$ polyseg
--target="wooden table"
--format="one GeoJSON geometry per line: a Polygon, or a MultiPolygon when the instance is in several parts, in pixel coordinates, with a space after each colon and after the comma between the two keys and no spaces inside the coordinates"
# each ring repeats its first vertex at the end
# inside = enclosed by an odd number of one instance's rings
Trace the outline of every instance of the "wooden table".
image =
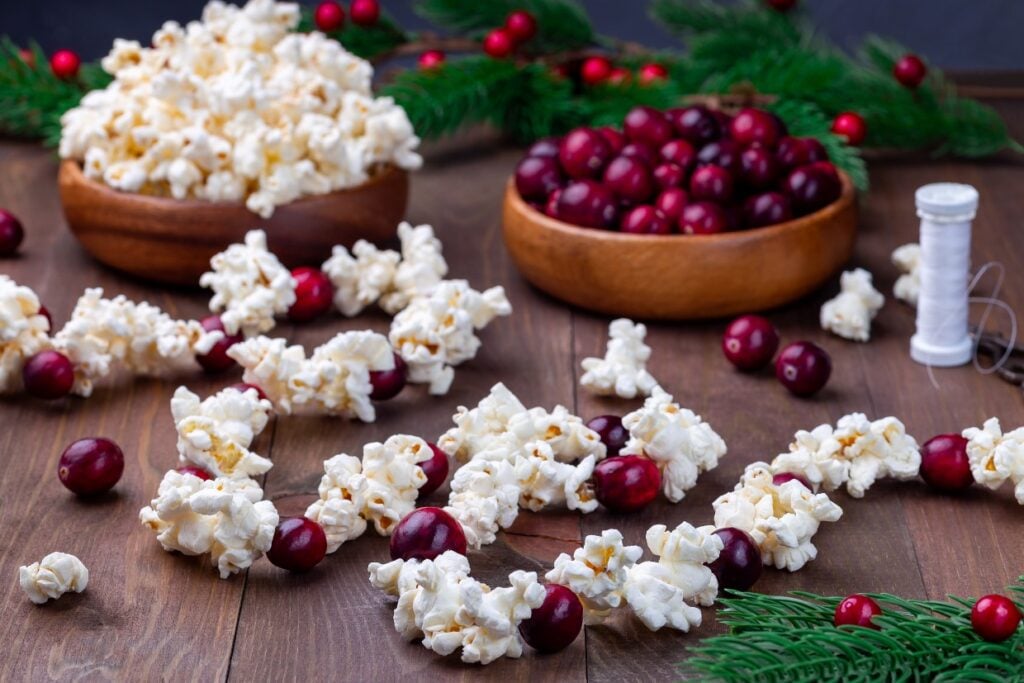
{"type": "MultiPolygon", "coordinates": [[[[235,374],[213,379],[197,374],[173,379],[105,382],[92,397],[48,404],[21,397],[5,398],[0,408],[0,609],[0,679],[315,679],[378,681],[472,678],[575,681],[665,680],[676,676],[686,648],[717,629],[711,608],[697,633],[650,632],[624,610],[558,655],[499,661],[483,669],[402,641],[392,628],[392,603],[367,583],[366,563],[387,557],[387,541],[370,533],[344,546],[308,575],[292,576],[261,560],[248,573],[222,581],[203,560],[165,553],[136,517],[177,457],[168,398],[180,382],[203,394],[238,380],[235,374]],[[127,454],[126,473],[113,494],[98,501],[79,501],[61,487],[56,475],[58,454],[73,439],[93,435],[113,437],[127,454]],[[30,604],[16,585],[17,568],[56,550],[77,554],[91,570],[89,590],[40,607],[30,604]]],[[[711,500],[734,485],[745,464],[785,451],[793,433],[859,410],[873,417],[897,415],[920,441],[1000,417],[1008,429],[1024,423],[1021,390],[968,368],[936,371],[937,388],[907,354],[914,312],[891,297],[875,322],[871,343],[857,344],[826,335],[817,328],[818,306],[838,289],[835,282],[817,295],[771,315],[786,340],[811,339],[827,347],[835,363],[834,375],[826,390],[814,400],[791,399],[769,374],[749,376],[734,372],[718,350],[723,323],[651,324],[652,372],[680,403],[700,413],[728,442],[728,456],[677,506],[660,501],[638,515],[527,513],[495,545],[469,557],[476,577],[501,585],[511,569],[545,570],[560,551],[572,552],[584,535],[617,526],[631,543],[643,544],[644,530],[653,523],[712,522],[711,500]]],[[[475,405],[496,381],[505,381],[528,405],[566,404],[583,417],[631,410],[639,403],[592,398],[577,387],[580,358],[603,353],[608,319],[571,309],[530,289],[508,261],[500,237],[499,212],[503,181],[520,155],[514,149],[479,145],[437,147],[414,180],[410,219],[436,226],[454,277],[467,278],[475,286],[505,285],[516,312],[486,329],[479,357],[459,369],[450,395],[432,399],[419,387],[382,406],[376,424],[294,417],[276,418],[255,446],[276,463],[265,479],[266,493],[284,514],[299,514],[314,497],[323,459],[338,452],[360,453],[362,444],[404,431],[433,439],[449,427],[456,405],[475,405]]],[[[994,494],[979,487],[954,500],[912,483],[878,483],[862,501],[837,493],[844,517],[815,536],[820,557],[797,574],[768,570],[756,588],[770,594],[799,589],[835,594],[884,590],[912,597],[974,596],[999,590],[1024,572],[1024,512],[1006,488],[994,494]]],[[[1008,269],[1003,299],[1024,312],[1024,240],[1021,236],[1022,166],[1006,161],[965,163],[917,161],[873,163],[873,190],[865,197],[855,264],[868,267],[887,295],[897,274],[888,261],[892,248],[917,238],[912,190],[930,181],[973,183],[981,192],[981,209],[975,224],[975,264],[999,259],[1008,269]]],[[[87,285],[151,301],[178,317],[202,317],[208,297],[197,291],[170,291],[128,280],[90,261],[64,227],[55,187],[56,163],[51,153],[29,144],[0,145],[0,204],[21,216],[30,235],[19,259],[0,261],[0,270],[35,289],[60,326],[87,285]]],[[[370,313],[352,321],[333,316],[300,328],[283,322],[274,333],[310,347],[345,329],[387,329],[386,317],[370,313]]],[[[1003,108],[1019,136],[1024,130],[1024,106],[1007,104],[1003,108]]],[[[429,500],[444,501],[445,489],[429,500]]]]}

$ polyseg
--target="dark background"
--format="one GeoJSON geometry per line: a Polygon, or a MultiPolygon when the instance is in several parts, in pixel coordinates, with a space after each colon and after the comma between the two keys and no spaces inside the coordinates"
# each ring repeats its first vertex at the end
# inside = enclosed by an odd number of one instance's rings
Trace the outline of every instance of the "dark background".
{"type": "MultiPolygon", "coordinates": [[[[962,70],[991,69],[1018,69],[1024,67],[1024,41],[1019,37],[1024,23],[1024,0],[801,0],[823,33],[845,47],[856,45],[865,33],[878,33],[900,41],[941,67],[962,70]]],[[[93,59],[105,54],[115,37],[133,38],[145,42],[166,18],[184,22],[198,17],[205,0],[114,0],[103,2],[64,0],[0,0],[0,30],[19,42],[36,39],[49,51],[63,47],[77,50],[84,58],[93,59]]],[[[657,48],[672,47],[676,42],[647,17],[647,1],[584,0],[586,6],[599,32],[625,39],[636,40],[657,48]]],[[[423,27],[423,22],[410,10],[411,0],[382,0],[382,5],[406,28],[423,27]]]]}

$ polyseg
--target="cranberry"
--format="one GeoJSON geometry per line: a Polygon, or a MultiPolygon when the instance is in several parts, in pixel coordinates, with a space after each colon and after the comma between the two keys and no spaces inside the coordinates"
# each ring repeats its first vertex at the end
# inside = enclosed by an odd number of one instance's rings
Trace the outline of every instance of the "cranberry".
{"type": "Polygon", "coordinates": [[[393,356],[394,368],[390,370],[373,371],[369,372],[372,389],[370,399],[377,401],[385,401],[395,397],[406,387],[408,371],[407,364],[396,352],[393,356]]]}
{"type": "Polygon", "coordinates": [[[564,171],[572,178],[585,178],[598,176],[612,156],[611,146],[599,132],[589,128],[577,128],[566,135],[561,144],[559,152],[559,159],[564,171]]]}
{"type": "Polygon", "coordinates": [[[551,192],[560,187],[564,181],[560,167],[556,159],[549,157],[538,157],[528,156],[520,161],[515,170],[515,184],[520,195],[527,200],[541,201],[547,198],[551,192]]]}
{"type": "Polygon", "coordinates": [[[841,182],[833,165],[827,162],[817,162],[794,169],[787,177],[783,185],[785,191],[790,198],[794,209],[798,215],[804,215],[820,209],[837,200],[841,193],[841,182]]]}
{"type": "Polygon", "coordinates": [[[630,70],[624,67],[615,67],[610,72],[607,79],[607,82],[613,85],[622,85],[627,83],[632,79],[632,74],[630,70]]]}
{"type": "Polygon", "coordinates": [[[557,219],[559,218],[558,211],[558,202],[561,195],[562,189],[560,188],[553,191],[548,197],[543,208],[545,214],[553,218],[557,219]]]}
{"type": "Polygon", "coordinates": [[[615,225],[617,210],[614,196],[608,188],[591,180],[579,180],[569,183],[559,194],[556,211],[559,219],[579,226],[599,228],[607,228],[615,225]]]}
{"type": "Polygon", "coordinates": [[[757,189],[769,187],[775,182],[779,174],[779,164],[774,155],[765,149],[758,147],[752,147],[743,151],[740,156],[740,177],[746,186],[757,189]]]}
{"type": "Polygon", "coordinates": [[[832,132],[841,137],[845,138],[848,144],[854,146],[860,145],[864,140],[867,134],[867,126],[862,116],[854,112],[842,112],[835,117],[831,129],[832,132]]]}
{"type": "Polygon", "coordinates": [[[264,391],[259,386],[250,383],[240,382],[229,387],[243,393],[251,389],[256,391],[259,399],[264,400],[268,400],[268,398],[264,391]]]}
{"type": "Polygon", "coordinates": [[[310,570],[324,559],[327,549],[327,538],[322,525],[305,517],[288,517],[280,520],[275,530],[270,548],[267,552],[267,558],[274,565],[292,572],[302,572],[310,570]]]}
{"type": "Polygon", "coordinates": [[[623,130],[626,137],[631,141],[644,143],[656,148],[660,147],[671,139],[673,135],[673,127],[662,112],[647,106],[638,106],[629,111],[623,120],[623,130]]]}
{"type": "Polygon", "coordinates": [[[610,146],[614,155],[619,155],[626,145],[626,139],[622,132],[610,127],[606,126],[597,129],[599,133],[603,136],[610,146]]]}
{"type": "Polygon", "coordinates": [[[6,210],[0,209],[0,257],[12,256],[17,250],[24,238],[24,232],[23,227],[19,220],[12,214],[6,210]]]}
{"type": "Polygon", "coordinates": [[[725,527],[716,530],[714,534],[722,539],[724,546],[717,559],[708,565],[717,578],[720,589],[748,590],[759,578],[763,570],[763,562],[759,546],[748,533],[738,528],[725,527]]]}
{"type": "Polygon", "coordinates": [[[515,41],[509,32],[503,28],[497,28],[488,32],[484,38],[483,45],[484,52],[489,56],[495,59],[501,59],[510,55],[515,47],[515,41]]]}
{"type": "Polygon", "coordinates": [[[414,510],[403,517],[394,530],[390,542],[390,554],[392,559],[408,559],[432,560],[449,549],[465,556],[467,545],[465,535],[460,523],[442,509],[435,507],[424,507],[414,510]]]}
{"type": "Polygon", "coordinates": [[[537,28],[537,24],[536,20],[532,14],[523,10],[517,10],[510,13],[507,17],[505,23],[505,28],[512,36],[516,42],[523,42],[529,40],[536,34],[537,28]]]}
{"type": "Polygon", "coordinates": [[[848,625],[878,629],[879,627],[872,623],[872,618],[882,613],[880,606],[872,599],[863,595],[855,594],[847,597],[837,605],[834,615],[834,625],[838,627],[848,625]]]}
{"type": "Polygon", "coordinates": [[[685,170],[689,170],[694,164],[696,157],[696,153],[693,147],[688,141],[681,139],[675,139],[667,142],[660,147],[659,154],[661,159],[674,164],[685,170]]]}
{"type": "Polygon", "coordinates": [[[649,505],[656,497],[661,484],[661,475],[655,463],[647,457],[636,455],[607,457],[595,467],[594,474],[595,494],[598,501],[611,511],[620,513],[637,511],[649,505]]]}
{"type": "Polygon", "coordinates": [[[181,466],[176,469],[177,472],[183,474],[189,474],[198,478],[204,481],[214,480],[213,475],[203,468],[189,465],[190,466],[181,466]]]}
{"type": "Polygon", "coordinates": [[[730,129],[732,118],[727,114],[721,110],[717,109],[711,109],[711,115],[717,120],[720,129],[722,133],[721,137],[724,139],[730,139],[730,129]]]}
{"type": "Polygon", "coordinates": [[[629,210],[624,216],[620,224],[621,232],[635,234],[670,234],[672,225],[666,216],[650,205],[639,205],[629,210]]]}
{"type": "Polygon", "coordinates": [[[962,491],[971,486],[974,481],[966,448],[968,441],[959,434],[944,434],[936,436],[924,443],[921,449],[920,475],[929,486],[941,491],[953,492],[962,491]]]}
{"type": "Polygon", "coordinates": [[[772,359],[778,347],[779,337],[776,329],[766,318],[755,315],[744,315],[732,321],[726,329],[722,342],[723,353],[733,365],[741,370],[747,371],[759,369],[767,365],[772,359]]]}
{"type": "Polygon", "coordinates": [[[694,235],[713,234],[725,231],[728,223],[728,218],[722,208],[713,203],[704,201],[688,203],[683,209],[679,221],[679,230],[684,234],[694,235]]]}
{"type": "Polygon", "coordinates": [[[427,477],[427,482],[418,489],[418,498],[424,498],[438,489],[446,481],[449,471],[449,461],[447,455],[434,444],[428,444],[432,452],[432,459],[417,464],[427,477]]]}
{"type": "Polygon", "coordinates": [[[675,164],[666,162],[659,165],[653,169],[653,177],[656,184],[662,190],[670,188],[682,186],[686,179],[686,171],[675,164]]]}
{"type": "Polygon", "coordinates": [[[697,169],[690,178],[690,195],[697,200],[706,200],[725,203],[732,197],[733,189],[733,183],[732,176],[722,167],[715,165],[708,165],[697,169]]]}
{"type": "Polygon", "coordinates": [[[289,319],[294,322],[306,322],[312,320],[328,311],[332,305],[333,293],[333,286],[328,276],[318,268],[308,267],[297,267],[290,272],[296,284],[295,290],[296,300],[289,309],[287,314],[289,319]]]}
{"type": "Polygon", "coordinates": [[[81,58],[74,52],[67,49],[62,49],[53,53],[50,59],[50,65],[52,73],[58,78],[62,80],[71,80],[77,78],[81,65],[81,58]]]}
{"type": "Polygon", "coordinates": [[[767,4],[773,9],[779,12],[786,12],[793,8],[796,4],[798,0],[767,0],[767,4]]]}
{"type": "Polygon", "coordinates": [[[545,600],[540,607],[532,610],[530,617],[519,624],[519,631],[525,642],[537,651],[544,653],[553,653],[566,649],[578,636],[583,626],[583,606],[577,595],[569,588],[556,584],[547,584],[545,600]]]}
{"type": "Polygon", "coordinates": [[[975,632],[985,640],[991,642],[1001,642],[1013,636],[1019,626],[1022,616],[1014,602],[1005,596],[997,594],[992,594],[980,597],[971,610],[971,624],[975,632]]]}
{"type": "Polygon", "coordinates": [[[658,158],[654,151],[648,145],[634,142],[631,142],[622,147],[618,155],[633,158],[640,160],[649,167],[653,167],[656,163],[658,158]]]}
{"type": "Polygon", "coordinates": [[[625,429],[619,416],[613,415],[603,415],[591,419],[586,426],[598,434],[602,443],[606,446],[608,456],[617,456],[626,443],[629,437],[629,432],[625,429]]]}
{"type": "Polygon", "coordinates": [[[526,156],[537,157],[548,157],[557,159],[559,155],[560,141],[558,138],[551,137],[539,139],[535,142],[527,149],[526,156]]]}
{"type": "Polygon", "coordinates": [[[787,221],[792,218],[792,211],[789,197],[777,192],[767,192],[748,198],[744,205],[744,216],[746,224],[750,227],[762,227],[787,221]]]}
{"type": "Polygon", "coordinates": [[[722,206],[721,208],[726,220],[726,231],[735,231],[742,230],[745,226],[743,213],[740,207],[731,204],[722,206]]]}
{"type": "Polygon", "coordinates": [[[604,184],[620,198],[629,202],[641,202],[646,200],[653,194],[654,186],[650,171],[643,163],[633,158],[619,156],[606,166],[603,178],[604,184]]]}
{"type": "Polygon", "coordinates": [[[697,160],[698,166],[702,165],[713,164],[723,167],[732,174],[739,174],[742,170],[740,157],[741,151],[738,145],[733,140],[723,139],[706,144],[697,154],[697,160]]]}
{"type": "Polygon", "coordinates": [[[910,89],[916,89],[923,81],[927,74],[927,67],[921,59],[913,54],[906,54],[894,64],[893,73],[898,82],[910,89]]]}
{"type": "Polygon", "coordinates": [[[422,52],[418,58],[417,63],[419,68],[423,70],[429,70],[442,66],[446,60],[445,51],[433,49],[422,52]]]}
{"type": "Polygon", "coordinates": [[[25,364],[22,371],[23,381],[26,392],[35,397],[49,400],[64,397],[71,391],[74,383],[74,369],[68,358],[59,352],[51,350],[45,350],[30,357],[25,364]]]}
{"type": "Polygon", "coordinates": [[[60,456],[58,474],[61,482],[67,489],[80,496],[90,496],[106,492],[113,488],[120,479],[124,469],[124,456],[118,445],[109,439],[97,437],[77,440],[70,444],[60,456]]]}
{"type": "Polygon", "coordinates": [[[740,111],[732,120],[729,128],[731,137],[741,146],[748,147],[755,144],[768,148],[774,148],[778,142],[780,135],[775,119],[765,111],[751,108],[747,108],[740,111]]]}
{"type": "Polygon", "coordinates": [[[697,105],[679,109],[672,109],[667,112],[667,117],[674,127],[677,134],[695,145],[701,145],[719,139],[722,134],[721,127],[716,117],[705,107],[701,105],[697,105]]]}
{"type": "Polygon", "coordinates": [[[350,12],[353,23],[362,26],[369,26],[375,24],[379,18],[380,14],[380,8],[378,0],[352,0],[350,7],[350,12]]]}
{"type": "Polygon", "coordinates": [[[612,64],[607,58],[599,56],[587,58],[580,67],[580,76],[582,81],[588,85],[595,85],[603,82],[609,78],[612,70],[612,64]]]}
{"type": "MultiPolygon", "coordinates": [[[[207,373],[216,373],[224,371],[236,365],[235,361],[227,355],[228,349],[235,344],[241,342],[243,338],[242,334],[229,335],[225,333],[224,337],[216,342],[207,354],[196,354],[196,360],[207,373]]],[[[219,315],[212,315],[204,318],[199,322],[204,331],[219,331],[224,332],[225,328],[219,315]]]]}
{"type": "Polygon", "coordinates": [[[810,163],[828,160],[827,152],[819,141],[813,138],[803,138],[785,137],[780,140],[776,153],[776,158],[783,171],[810,163]]]}
{"type": "Polygon", "coordinates": [[[774,475],[771,483],[776,486],[780,486],[790,481],[799,481],[806,489],[813,491],[813,488],[808,480],[801,474],[786,472],[782,472],[774,475]]]}
{"type": "Polygon", "coordinates": [[[674,224],[677,224],[683,209],[688,201],[688,196],[685,190],[675,187],[670,187],[663,190],[658,196],[655,201],[655,208],[659,211],[674,224]]]}
{"type": "Polygon", "coordinates": [[[314,14],[314,23],[319,30],[328,33],[339,30],[344,26],[345,15],[342,6],[332,0],[328,0],[319,4],[316,8],[314,14]]]}
{"type": "Polygon", "coordinates": [[[51,314],[45,306],[41,305],[40,306],[37,314],[42,316],[46,319],[48,327],[47,326],[47,331],[51,333],[54,331],[53,319],[51,314]]]}
{"type": "Polygon", "coordinates": [[[830,377],[832,366],[831,359],[826,351],[814,343],[807,341],[799,341],[786,346],[779,355],[776,361],[776,377],[793,394],[804,397],[812,395],[824,387],[830,377]]]}
{"type": "Polygon", "coordinates": [[[638,73],[638,80],[644,85],[659,81],[665,80],[668,76],[668,69],[663,65],[656,63],[649,63],[641,66],[638,73]]]}

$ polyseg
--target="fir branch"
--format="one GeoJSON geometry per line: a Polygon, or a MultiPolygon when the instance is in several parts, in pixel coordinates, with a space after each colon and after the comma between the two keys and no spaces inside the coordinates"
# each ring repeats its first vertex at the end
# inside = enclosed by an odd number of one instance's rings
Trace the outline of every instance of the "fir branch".
{"type": "Polygon", "coordinates": [[[581,49],[595,43],[596,37],[585,11],[573,0],[458,0],[419,0],[415,6],[417,13],[437,25],[452,31],[480,37],[487,31],[502,26],[508,14],[516,10],[525,10],[531,13],[537,22],[537,34],[522,46],[528,54],[540,54],[581,49]]]}
{"type": "Polygon", "coordinates": [[[834,165],[848,174],[857,188],[866,191],[869,185],[867,167],[858,150],[846,144],[845,140],[831,133],[831,119],[813,102],[802,101],[794,98],[777,100],[766,107],[778,115],[786,124],[792,135],[803,137],[814,137],[822,143],[834,165]]]}

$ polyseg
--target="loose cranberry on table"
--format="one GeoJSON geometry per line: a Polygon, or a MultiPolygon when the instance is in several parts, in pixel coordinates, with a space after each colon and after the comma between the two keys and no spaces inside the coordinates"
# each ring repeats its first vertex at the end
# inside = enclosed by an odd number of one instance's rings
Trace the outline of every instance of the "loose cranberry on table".
{"type": "Polygon", "coordinates": [[[674,133],[673,127],[667,119],[665,114],[651,107],[643,106],[638,106],[629,111],[623,120],[623,132],[630,141],[643,143],[658,149],[673,137],[674,133]]]}
{"type": "Polygon", "coordinates": [[[23,382],[26,392],[34,397],[49,400],[61,398],[69,394],[74,384],[74,369],[72,364],[66,356],[59,352],[47,349],[30,357],[23,367],[22,374],[23,382]]]}
{"type": "MultiPolygon", "coordinates": [[[[227,355],[227,350],[235,344],[241,342],[243,338],[242,334],[229,335],[225,333],[224,337],[217,341],[206,354],[196,354],[196,360],[207,373],[215,373],[224,371],[236,365],[235,361],[227,355]]],[[[200,322],[201,327],[206,331],[219,331],[224,332],[225,328],[219,315],[213,315],[203,318],[200,322]]]]}
{"type": "Polygon", "coordinates": [[[644,163],[634,158],[621,156],[612,160],[605,169],[603,177],[604,184],[616,194],[619,198],[628,202],[642,202],[650,198],[655,189],[654,182],[649,169],[644,163]]]}
{"type": "Polygon", "coordinates": [[[562,140],[559,151],[559,160],[565,173],[571,177],[577,179],[597,177],[611,159],[613,155],[611,147],[605,138],[596,130],[589,128],[578,128],[569,132],[562,140]]]}
{"type": "Polygon", "coordinates": [[[370,399],[377,401],[385,401],[395,397],[403,390],[407,383],[408,368],[406,362],[396,353],[393,354],[394,362],[394,368],[390,370],[373,371],[369,372],[372,389],[370,399]]]}
{"type": "Polygon", "coordinates": [[[842,185],[834,166],[828,162],[816,162],[811,164],[797,168],[790,172],[783,184],[783,189],[790,198],[796,215],[806,215],[824,207],[838,199],[842,191],[842,185]]]}
{"type": "Polygon", "coordinates": [[[755,315],[744,315],[732,321],[727,327],[722,340],[722,349],[727,359],[740,370],[749,371],[759,369],[770,363],[778,347],[779,337],[776,329],[766,318],[755,315]]]}
{"type": "Polygon", "coordinates": [[[211,473],[204,469],[196,466],[183,466],[176,468],[176,472],[183,474],[189,474],[205,481],[211,480],[214,478],[211,473]]]}
{"type": "Polygon", "coordinates": [[[617,456],[628,440],[629,432],[625,429],[619,416],[611,415],[604,415],[593,418],[585,424],[598,434],[602,443],[606,446],[608,456],[617,456]]]}
{"type": "Polygon", "coordinates": [[[763,559],[758,545],[747,532],[733,527],[725,527],[716,530],[714,534],[723,540],[723,548],[717,559],[708,565],[718,580],[719,588],[746,591],[756,583],[763,570],[763,559]]]}
{"type": "Polygon", "coordinates": [[[977,634],[987,641],[992,642],[1001,642],[1013,636],[1017,630],[1022,618],[1020,611],[1012,600],[1005,596],[997,594],[992,594],[980,597],[971,610],[971,621],[972,627],[977,634]]]}
{"type": "Polygon", "coordinates": [[[740,111],[732,120],[729,127],[731,138],[741,146],[748,147],[755,144],[768,148],[774,148],[780,137],[780,131],[774,118],[766,111],[751,108],[747,108],[740,111]]]}
{"type": "Polygon", "coordinates": [[[906,54],[894,64],[893,73],[898,82],[907,88],[912,89],[916,89],[923,81],[927,74],[927,67],[921,59],[913,54],[906,54]]]}
{"type": "Polygon", "coordinates": [[[690,196],[697,200],[706,200],[721,203],[726,203],[731,199],[733,192],[733,179],[729,172],[719,166],[712,164],[696,169],[690,178],[690,196]]]}
{"type": "Polygon", "coordinates": [[[621,232],[632,234],[670,234],[672,230],[672,223],[670,219],[651,205],[640,205],[630,209],[621,220],[620,226],[621,232]]]}
{"type": "Polygon", "coordinates": [[[566,649],[578,636],[583,626],[583,607],[579,598],[570,588],[557,584],[549,584],[545,586],[546,592],[545,598],[541,606],[532,610],[530,617],[519,624],[519,631],[525,642],[537,651],[544,653],[553,653],[566,649]]]}
{"type": "Polygon", "coordinates": [[[411,511],[398,523],[391,537],[389,549],[392,559],[408,559],[431,560],[449,550],[466,555],[467,542],[461,524],[448,513],[438,507],[424,507],[411,511]]]}
{"type": "Polygon", "coordinates": [[[760,147],[751,147],[741,152],[739,164],[740,168],[739,178],[745,186],[755,189],[764,189],[774,184],[779,175],[779,164],[774,154],[770,151],[760,147]]]}
{"type": "Polygon", "coordinates": [[[560,141],[558,138],[548,137],[536,141],[527,149],[526,156],[531,157],[548,157],[557,159],[559,155],[560,141]]]}
{"type": "Polygon", "coordinates": [[[773,475],[772,484],[776,486],[780,486],[790,481],[799,481],[806,489],[813,491],[813,488],[808,480],[800,474],[787,472],[784,472],[773,475]]]}
{"type": "Polygon", "coordinates": [[[728,228],[728,218],[722,208],[716,204],[705,201],[690,202],[683,208],[679,221],[679,229],[681,233],[691,235],[713,234],[723,232],[728,228]]]}
{"type": "Polygon", "coordinates": [[[748,198],[744,204],[744,219],[748,227],[762,227],[776,224],[790,220],[792,216],[791,202],[787,196],[777,192],[766,192],[748,198]]]}
{"type": "Polygon", "coordinates": [[[556,189],[562,186],[565,180],[558,162],[555,158],[550,157],[528,156],[519,162],[515,171],[515,182],[517,190],[522,197],[530,201],[544,201],[556,189]]]}
{"type": "Polygon", "coordinates": [[[720,166],[733,174],[738,174],[742,172],[741,157],[741,149],[733,140],[723,139],[704,145],[697,154],[697,166],[712,164],[720,166]]]}
{"type": "Polygon", "coordinates": [[[938,435],[924,443],[921,449],[921,462],[919,472],[921,477],[929,486],[940,491],[953,492],[963,491],[971,486],[974,482],[967,450],[967,439],[960,435],[954,433],[938,435]]]}
{"type": "Polygon", "coordinates": [[[516,42],[523,42],[529,40],[536,34],[537,28],[537,22],[533,15],[524,10],[517,10],[510,13],[505,20],[505,28],[510,34],[516,42]]]}
{"type": "Polygon", "coordinates": [[[664,190],[669,188],[680,187],[683,185],[686,179],[686,171],[681,167],[673,163],[666,162],[656,166],[652,173],[655,183],[659,189],[664,190]]]}
{"type": "Polygon", "coordinates": [[[612,68],[611,62],[605,57],[596,56],[585,59],[580,68],[580,76],[582,81],[588,85],[597,85],[607,80],[611,74],[612,68]]]}
{"type": "Polygon", "coordinates": [[[676,225],[683,209],[689,200],[688,194],[683,189],[676,187],[670,187],[663,190],[656,198],[654,206],[659,211],[669,220],[676,225]]]}
{"type": "Polygon", "coordinates": [[[786,346],[781,352],[776,360],[776,377],[794,395],[805,397],[811,396],[824,387],[830,377],[832,366],[830,357],[826,351],[811,341],[799,341],[786,346]]]}
{"type": "Polygon", "coordinates": [[[296,300],[289,309],[287,315],[292,322],[307,322],[327,312],[331,308],[333,297],[333,286],[328,276],[318,268],[308,267],[297,267],[290,272],[296,284],[295,292],[296,300]]]}
{"type": "Polygon", "coordinates": [[[432,452],[431,459],[417,464],[427,477],[427,482],[418,489],[418,498],[422,498],[427,496],[435,491],[444,483],[448,476],[450,464],[447,455],[434,444],[430,443],[429,446],[432,452]]]}
{"type": "Polygon", "coordinates": [[[106,438],[96,437],[80,439],[70,444],[61,454],[58,467],[58,475],[61,482],[66,488],[80,496],[91,496],[106,492],[113,488],[121,478],[124,468],[124,458],[123,453],[116,443],[106,438]]]}
{"type": "Polygon", "coordinates": [[[327,539],[323,527],[316,522],[304,517],[289,517],[280,520],[275,530],[271,546],[267,554],[268,560],[274,565],[292,572],[302,572],[310,570],[325,558],[327,547],[327,539]]]}
{"type": "Polygon", "coordinates": [[[608,228],[616,225],[617,207],[614,195],[608,188],[592,180],[577,180],[568,184],[559,194],[556,211],[559,219],[580,226],[598,228],[608,228]]]}
{"type": "Polygon", "coordinates": [[[696,152],[693,146],[688,141],[681,139],[675,139],[667,142],[660,147],[659,152],[659,156],[663,161],[672,163],[680,167],[685,171],[689,171],[694,164],[696,159],[696,152]]]}
{"type": "Polygon", "coordinates": [[[340,30],[344,25],[345,15],[344,10],[340,4],[332,0],[328,0],[319,4],[314,11],[314,22],[318,30],[328,33],[340,30]]]}
{"type": "Polygon", "coordinates": [[[718,120],[706,106],[698,105],[689,107],[667,110],[666,116],[673,126],[678,136],[683,138],[697,146],[719,139],[723,133],[718,120]]]}
{"type": "Polygon", "coordinates": [[[834,615],[834,625],[838,627],[846,625],[872,628],[876,629],[880,628],[872,623],[872,618],[883,613],[880,607],[872,598],[859,594],[855,594],[847,597],[837,605],[834,615]]]}
{"type": "Polygon", "coordinates": [[[656,497],[661,485],[661,474],[654,462],[649,458],[637,455],[627,455],[610,457],[603,460],[595,467],[594,474],[595,496],[602,505],[613,512],[625,513],[639,510],[650,504],[656,497]]]}
{"type": "Polygon", "coordinates": [[[24,230],[20,221],[11,213],[0,208],[0,257],[12,256],[17,250],[24,238],[24,230]]]}

